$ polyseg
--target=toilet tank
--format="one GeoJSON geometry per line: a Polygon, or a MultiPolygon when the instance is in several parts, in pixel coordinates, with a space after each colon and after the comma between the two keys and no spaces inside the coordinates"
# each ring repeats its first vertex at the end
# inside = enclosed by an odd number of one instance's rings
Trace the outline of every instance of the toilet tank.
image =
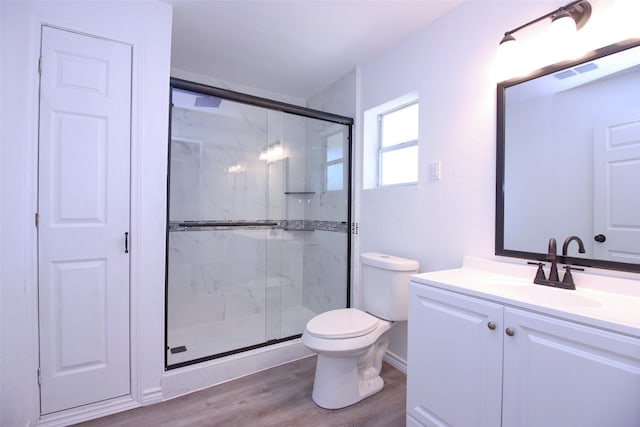
{"type": "Polygon", "coordinates": [[[370,252],[361,254],[362,270],[362,286],[364,310],[369,313],[386,320],[399,321],[407,320],[408,314],[408,286],[410,276],[418,272],[419,265],[418,261],[393,256],[380,253],[370,252]]]}

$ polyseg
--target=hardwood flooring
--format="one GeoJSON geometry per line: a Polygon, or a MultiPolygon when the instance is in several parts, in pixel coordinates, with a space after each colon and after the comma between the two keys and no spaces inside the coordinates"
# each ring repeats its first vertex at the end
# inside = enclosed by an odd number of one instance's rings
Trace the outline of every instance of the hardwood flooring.
{"type": "Polygon", "coordinates": [[[406,375],[384,362],[381,375],[385,382],[384,390],[364,400],[348,407],[336,410],[328,410],[316,406],[311,397],[316,357],[314,356],[280,366],[165,402],[124,412],[81,424],[84,427],[118,427],[141,426],[201,427],[218,426],[230,427],[275,426],[351,426],[392,427],[405,425],[406,388],[406,375]]]}

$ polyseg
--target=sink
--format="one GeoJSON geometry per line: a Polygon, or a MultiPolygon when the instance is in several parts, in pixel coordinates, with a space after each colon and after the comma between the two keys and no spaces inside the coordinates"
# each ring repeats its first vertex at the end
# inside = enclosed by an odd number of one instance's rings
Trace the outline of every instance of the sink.
{"type": "Polygon", "coordinates": [[[519,300],[524,300],[541,305],[558,306],[563,308],[578,307],[601,307],[603,304],[598,299],[579,290],[568,290],[532,284],[527,286],[516,285],[515,282],[502,288],[502,295],[508,298],[510,297],[519,300]]]}

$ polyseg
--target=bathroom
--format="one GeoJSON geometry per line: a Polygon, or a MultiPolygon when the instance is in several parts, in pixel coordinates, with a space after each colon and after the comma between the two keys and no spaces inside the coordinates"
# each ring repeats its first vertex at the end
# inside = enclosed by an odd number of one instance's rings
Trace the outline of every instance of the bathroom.
{"type": "MultiPolygon", "coordinates": [[[[39,416],[37,381],[38,352],[33,217],[36,187],[34,179],[37,132],[33,125],[37,109],[37,37],[41,20],[88,34],[114,34],[121,19],[140,32],[129,37],[146,41],[146,57],[138,59],[144,67],[146,91],[138,106],[142,121],[132,131],[142,142],[133,153],[139,175],[133,176],[132,223],[137,228],[138,250],[143,252],[132,261],[133,300],[132,349],[132,394],[140,404],[155,403],[184,391],[185,383],[194,388],[226,379],[221,371],[187,372],[183,378],[165,374],[163,349],[166,180],[166,126],[168,91],[168,75],[215,85],[221,82],[213,76],[201,76],[169,69],[171,10],[166,4],[146,3],[126,6],[126,12],[113,4],[96,13],[97,6],[78,5],[71,14],[69,4],[46,2],[55,6],[19,7],[3,2],[0,7],[2,55],[2,146],[1,150],[2,220],[0,309],[1,375],[1,424],[10,426],[35,423],[39,416]]],[[[362,63],[320,93],[302,101],[314,108],[330,105],[329,111],[358,119],[367,110],[412,92],[420,93],[420,164],[418,185],[361,190],[359,157],[355,159],[354,213],[360,228],[355,251],[378,250],[420,261],[420,271],[432,271],[460,266],[464,255],[494,256],[496,111],[494,62],[497,44],[505,31],[566,3],[561,1],[467,1],[457,5],[420,31],[362,63]],[[427,164],[433,161],[441,161],[441,180],[429,180],[427,164]]],[[[621,37],[612,29],[613,0],[594,1],[592,48],[617,42],[621,37]]],[[[399,364],[406,360],[406,330],[400,327],[391,334],[389,357],[399,364]]],[[[244,362],[248,371],[256,363],[285,363],[275,355],[264,354],[261,361],[244,362]]],[[[360,298],[357,280],[352,284],[354,306],[360,298]]],[[[299,348],[284,358],[303,357],[305,349],[299,348]]],[[[356,127],[355,139],[359,145],[361,135],[356,127]]],[[[256,95],[266,95],[265,91],[256,90],[256,95]]]]}

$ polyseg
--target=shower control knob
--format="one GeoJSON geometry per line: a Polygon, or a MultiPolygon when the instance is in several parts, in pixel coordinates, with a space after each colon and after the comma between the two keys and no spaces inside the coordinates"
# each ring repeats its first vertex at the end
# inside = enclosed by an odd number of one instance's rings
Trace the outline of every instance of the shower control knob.
{"type": "Polygon", "coordinates": [[[514,329],[513,329],[509,327],[510,328],[506,328],[505,333],[509,336],[514,336],[515,334],[515,333],[514,329]]]}
{"type": "Polygon", "coordinates": [[[490,321],[487,323],[487,327],[491,330],[495,330],[496,328],[496,324],[494,322],[490,321]]]}

